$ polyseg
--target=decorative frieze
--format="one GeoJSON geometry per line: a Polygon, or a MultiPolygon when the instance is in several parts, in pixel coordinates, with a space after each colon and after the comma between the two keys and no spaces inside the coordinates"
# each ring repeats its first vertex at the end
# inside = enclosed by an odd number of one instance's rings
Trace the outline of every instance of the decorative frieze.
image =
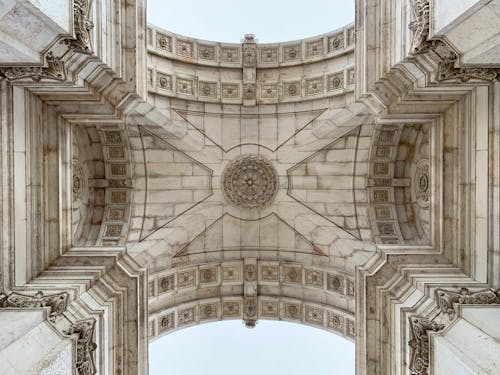
{"type": "Polygon", "coordinates": [[[323,39],[319,39],[314,41],[308,42],[306,44],[306,54],[307,58],[312,58],[320,56],[323,56],[323,39]]]}
{"type": "Polygon", "coordinates": [[[261,91],[260,92],[260,97],[263,99],[276,99],[278,96],[278,92],[277,85],[275,84],[266,84],[261,86],[260,87],[261,91]]]}
{"type": "Polygon", "coordinates": [[[195,302],[189,302],[172,307],[160,312],[151,321],[153,325],[150,330],[154,335],[161,335],[182,327],[214,320],[241,318],[249,328],[253,328],[261,318],[293,321],[311,325],[333,331],[350,339],[355,340],[355,322],[351,314],[347,314],[341,310],[305,301],[273,296],[232,296],[230,297],[200,299],[195,302]]]}
{"type": "Polygon", "coordinates": [[[0,69],[0,79],[5,78],[11,81],[26,78],[31,78],[34,82],[38,82],[42,79],[48,79],[60,81],[66,81],[66,72],[63,61],[52,53],[50,50],[45,57],[46,66],[42,67],[26,66],[3,68],[0,69]]]}
{"type": "Polygon", "coordinates": [[[216,59],[216,53],[215,46],[205,45],[200,45],[202,44],[198,45],[198,58],[202,60],[209,61],[215,61],[216,59]]]}
{"type": "Polygon", "coordinates": [[[283,48],[283,61],[286,62],[296,61],[297,60],[301,60],[301,45],[299,44],[295,44],[297,45],[293,45],[285,46],[283,48]]]}
{"type": "Polygon", "coordinates": [[[305,309],[305,321],[310,324],[314,325],[323,326],[323,315],[324,311],[321,307],[306,305],[304,311],[305,309]]]}
{"type": "Polygon", "coordinates": [[[223,99],[239,99],[240,97],[240,92],[239,94],[240,89],[240,85],[239,84],[235,84],[223,83],[222,86],[222,95],[223,99]]]}
{"type": "Polygon", "coordinates": [[[283,85],[283,95],[285,98],[288,97],[300,97],[301,95],[301,88],[300,81],[296,81],[292,82],[284,82],[283,85]]]}
{"type": "Polygon", "coordinates": [[[213,98],[217,98],[217,83],[215,82],[210,82],[200,81],[199,84],[199,91],[198,95],[201,97],[213,98]]]}
{"type": "Polygon", "coordinates": [[[172,89],[172,76],[164,73],[157,72],[156,77],[157,83],[157,87],[162,89],[171,91],[172,89]]]}
{"type": "Polygon", "coordinates": [[[176,52],[177,56],[188,58],[193,58],[194,56],[193,43],[189,41],[176,39],[176,52]]]}
{"type": "Polygon", "coordinates": [[[328,85],[327,90],[330,91],[341,89],[343,89],[344,83],[344,74],[345,73],[342,72],[334,74],[328,76],[328,85]]]}
{"type": "Polygon", "coordinates": [[[224,301],[223,304],[223,315],[226,317],[239,317],[241,314],[241,305],[240,301],[224,301]]]}
{"type": "Polygon", "coordinates": [[[0,293],[0,308],[35,308],[46,307],[50,308],[49,317],[50,321],[54,322],[56,318],[62,315],[66,311],[68,304],[69,296],[67,292],[56,293],[48,295],[44,295],[42,291],[38,291],[35,295],[30,295],[14,292],[7,294],[3,292],[0,293]]]}
{"type": "Polygon", "coordinates": [[[321,77],[320,77],[312,79],[306,80],[306,95],[315,95],[322,94],[323,92],[323,78],[321,77]]]}
{"type": "Polygon", "coordinates": [[[337,51],[344,48],[344,33],[342,32],[328,37],[328,53],[336,52],[337,51]]]}
{"type": "Polygon", "coordinates": [[[467,288],[462,288],[457,291],[447,290],[439,288],[441,289],[436,289],[435,294],[437,302],[440,308],[444,313],[449,315],[450,319],[453,319],[456,315],[456,304],[475,304],[479,305],[496,304],[500,304],[500,289],[488,289],[476,291],[471,291],[467,288]]]}
{"type": "Polygon", "coordinates": [[[184,289],[200,287],[201,288],[219,285],[241,285],[245,283],[256,283],[256,286],[265,285],[277,285],[281,283],[298,285],[308,288],[319,288],[328,293],[335,293],[347,296],[354,296],[354,280],[344,275],[323,269],[304,267],[299,264],[291,263],[267,262],[263,261],[255,263],[230,262],[196,268],[182,269],[176,272],[160,273],[154,278],[150,280],[158,294],[180,292],[184,289]]]}
{"type": "Polygon", "coordinates": [[[76,361],[75,366],[79,375],[94,375],[97,371],[94,358],[97,346],[93,339],[96,320],[92,318],[86,320],[78,321],[72,324],[69,330],[64,333],[68,335],[76,336],[76,361]]]}
{"type": "Polygon", "coordinates": [[[177,92],[178,94],[189,95],[193,95],[194,93],[194,81],[193,79],[189,79],[177,78],[177,92]]]}
{"type": "Polygon", "coordinates": [[[278,48],[276,47],[262,47],[260,50],[260,63],[263,64],[276,64],[278,61],[278,48]]]}
{"type": "Polygon", "coordinates": [[[409,369],[411,375],[428,375],[429,359],[429,332],[437,332],[443,329],[444,325],[432,321],[426,318],[418,316],[409,316],[410,332],[410,339],[408,343],[410,348],[410,356],[409,369]]]}
{"type": "Polygon", "coordinates": [[[240,58],[239,60],[240,49],[235,47],[222,47],[221,50],[221,60],[222,62],[234,64],[239,63],[240,58]]]}
{"type": "Polygon", "coordinates": [[[168,52],[172,52],[172,37],[158,33],[156,38],[157,42],[156,44],[157,48],[163,51],[168,52]]]}

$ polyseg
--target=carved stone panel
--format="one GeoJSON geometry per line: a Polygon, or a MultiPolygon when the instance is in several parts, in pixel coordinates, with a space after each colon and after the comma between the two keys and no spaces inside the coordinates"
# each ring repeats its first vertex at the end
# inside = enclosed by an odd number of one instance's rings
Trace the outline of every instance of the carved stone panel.
{"type": "Polygon", "coordinates": [[[224,170],[222,178],[222,185],[223,191],[228,201],[240,207],[247,208],[255,208],[262,207],[270,203],[274,198],[277,192],[278,186],[278,178],[276,170],[269,161],[259,155],[253,154],[245,154],[232,161],[224,170]]]}

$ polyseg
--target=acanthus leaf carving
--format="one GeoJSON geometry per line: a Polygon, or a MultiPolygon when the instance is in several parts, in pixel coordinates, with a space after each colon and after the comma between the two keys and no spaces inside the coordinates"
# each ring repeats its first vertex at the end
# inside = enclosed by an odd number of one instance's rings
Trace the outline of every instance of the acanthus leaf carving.
{"type": "Polygon", "coordinates": [[[11,81],[24,78],[31,78],[34,82],[38,82],[43,78],[61,81],[66,81],[66,73],[63,60],[53,55],[53,54],[50,50],[45,57],[46,65],[42,67],[36,66],[24,66],[4,68],[0,69],[0,78],[5,78],[11,81]]]}
{"type": "Polygon", "coordinates": [[[408,344],[410,348],[410,358],[409,369],[411,375],[428,375],[429,357],[429,332],[440,332],[444,327],[444,325],[432,321],[426,318],[418,316],[409,316],[410,330],[410,340],[408,344]]]}
{"type": "Polygon", "coordinates": [[[412,0],[413,21],[409,23],[409,28],[412,32],[412,39],[410,49],[411,54],[415,55],[433,51],[438,55],[440,60],[437,69],[436,79],[438,82],[442,81],[459,79],[462,82],[467,82],[471,79],[475,79],[487,81],[493,81],[499,77],[500,69],[481,67],[461,67],[457,66],[458,60],[458,56],[448,44],[440,39],[429,39],[430,15],[430,4],[429,0],[412,0]]]}
{"type": "Polygon", "coordinates": [[[451,57],[446,57],[442,59],[439,63],[436,77],[438,81],[443,81],[447,80],[458,79],[463,82],[467,82],[471,79],[476,79],[488,81],[492,81],[496,79],[498,75],[498,69],[492,68],[463,67],[456,67],[456,63],[459,57],[455,55],[451,57]]]}
{"type": "Polygon", "coordinates": [[[89,319],[81,320],[73,323],[70,328],[66,331],[64,333],[71,336],[76,336],[76,362],[75,366],[79,375],[93,375],[97,372],[94,359],[94,353],[97,347],[93,340],[95,325],[96,321],[93,317],[89,319]]]}
{"type": "Polygon", "coordinates": [[[427,39],[429,34],[429,27],[430,7],[429,0],[412,0],[412,7],[414,19],[409,25],[409,29],[413,32],[411,46],[411,52],[414,54],[425,52],[428,48],[429,44],[427,39]]]}
{"type": "Polygon", "coordinates": [[[500,304],[500,289],[487,289],[473,292],[466,288],[462,288],[457,291],[447,290],[439,288],[435,292],[436,299],[440,309],[452,319],[456,316],[456,311],[455,304],[478,304],[482,305],[489,304],[500,304]]]}
{"type": "Polygon", "coordinates": [[[90,19],[90,14],[91,0],[74,0],[74,28],[75,38],[68,38],[63,41],[70,49],[86,54],[92,54],[92,50],[91,33],[94,26],[93,22],[90,19]]]}
{"type": "Polygon", "coordinates": [[[55,293],[57,294],[44,295],[42,291],[38,291],[35,295],[30,295],[14,292],[7,294],[3,292],[0,295],[0,308],[33,308],[50,307],[49,320],[55,322],[56,318],[62,315],[65,310],[67,309],[69,296],[67,292],[55,293]]]}

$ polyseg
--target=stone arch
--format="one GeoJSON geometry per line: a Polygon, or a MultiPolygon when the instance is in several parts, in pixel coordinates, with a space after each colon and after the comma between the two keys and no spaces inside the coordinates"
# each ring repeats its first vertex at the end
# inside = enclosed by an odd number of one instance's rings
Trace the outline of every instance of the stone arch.
{"type": "Polygon", "coordinates": [[[283,320],[310,325],[333,332],[352,341],[355,337],[354,326],[354,277],[328,267],[305,265],[297,262],[275,261],[251,259],[207,263],[177,267],[149,275],[149,335],[152,340],[181,328],[206,322],[230,319],[241,319],[250,326],[260,319],[283,320]]]}
{"type": "Polygon", "coordinates": [[[430,229],[431,214],[430,205],[432,188],[431,177],[431,127],[429,123],[412,123],[382,122],[377,127],[372,139],[368,183],[368,188],[370,203],[370,213],[373,231],[376,242],[388,244],[416,244],[429,245],[431,237],[430,229]]]}
{"type": "Polygon", "coordinates": [[[122,128],[114,126],[83,126],[73,125],[72,130],[72,157],[73,175],[72,192],[73,196],[72,205],[73,245],[79,246],[108,245],[116,245],[122,243],[126,237],[132,182],[131,170],[129,162],[127,136],[122,128]]]}

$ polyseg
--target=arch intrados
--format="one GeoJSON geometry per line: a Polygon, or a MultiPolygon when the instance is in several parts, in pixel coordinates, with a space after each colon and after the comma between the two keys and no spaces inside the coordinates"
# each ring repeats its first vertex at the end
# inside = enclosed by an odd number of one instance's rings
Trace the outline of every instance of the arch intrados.
{"type": "Polygon", "coordinates": [[[291,321],[326,329],[349,339],[354,340],[354,280],[352,276],[330,267],[295,262],[273,261],[258,259],[239,259],[235,260],[185,265],[154,273],[149,275],[149,332],[152,340],[179,329],[206,322],[233,319],[241,319],[248,322],[262,319],[291,321]],[[253,277],[249,281],[247,265],[252,265],[253,277]]]}

